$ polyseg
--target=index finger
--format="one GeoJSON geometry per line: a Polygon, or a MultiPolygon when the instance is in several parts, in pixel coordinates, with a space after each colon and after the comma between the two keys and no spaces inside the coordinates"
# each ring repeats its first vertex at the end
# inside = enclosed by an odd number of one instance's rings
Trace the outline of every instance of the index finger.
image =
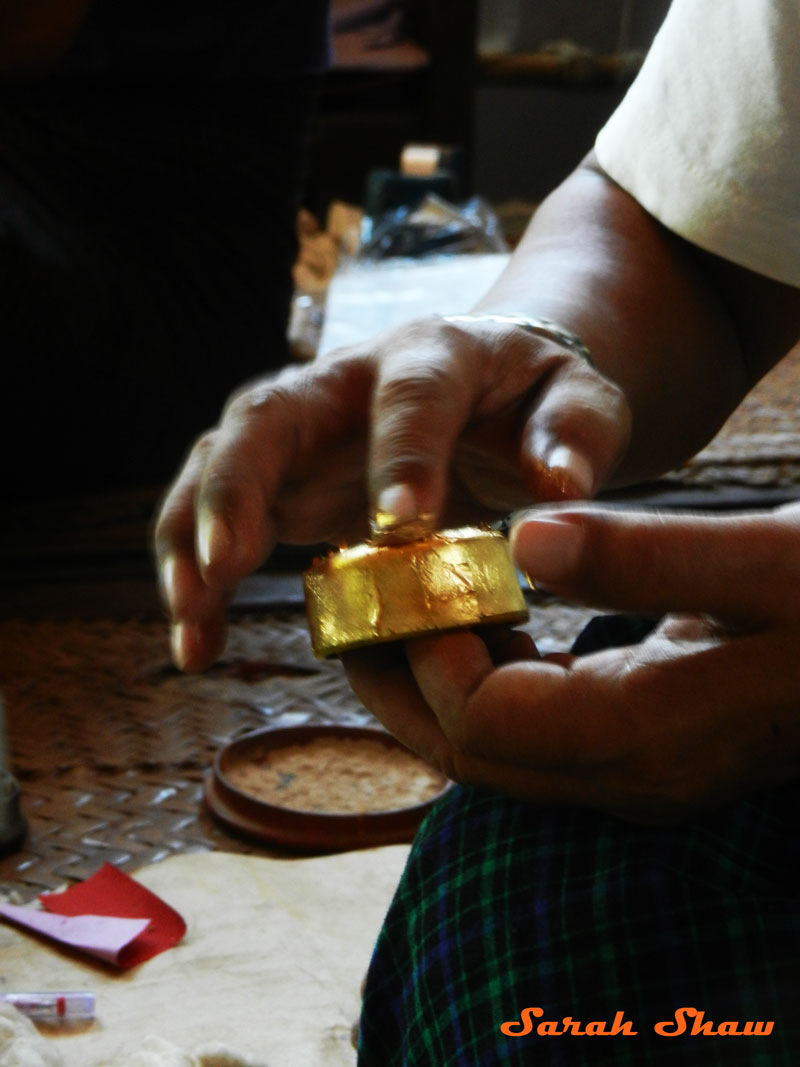
{"type": "Polygon", "coordinates": [[[616,432],[608,433],[619,406],[608,401],[618,391],[557,342],[532,336],[517,325],[477,319],[467,327],[441,318],[410,322],[373,342],[380,354],[372,407],[368,481],[371,500],[375,502],[374,535],[377,539],[407,540],[429,533],[442,518],[449,477],[458,442],[462,461],[473,443],[479,455],[464,461],[459,472],[466,485],[481,466],[485,468],[474,496],[483,510],[506,512],[537,498],[581,497],[606,475],[620,448],[616,432]],[[552,414],[553,405],[543,401],[555,380],[562,384],[558,408],[565,396],[573,398],[567,418],[555,419],[552,414]],[[491,484],[502,460],[511,461],[513,489],[491,484]],[[561,382],[576,365],[581,369],[573,378],[589,379],[578,402],[575,382],[561,382]],[[607,439],[613,438],[613,448],[592,447],[607,439]],[[575,462],[578,452],[598,458],[575,462]]]}

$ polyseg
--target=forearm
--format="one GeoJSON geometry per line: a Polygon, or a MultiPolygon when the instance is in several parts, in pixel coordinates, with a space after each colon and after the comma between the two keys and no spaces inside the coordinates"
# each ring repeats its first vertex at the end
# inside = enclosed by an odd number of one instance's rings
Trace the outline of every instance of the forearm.
{"type": "MultiPolygon", "coordinates": [[[[479,304],[479,310],[513,311],[552,319],[579,334],[591,350],[597,366],[623,388],[632,412],[632,443],[613,481],[619,485],[648,478],[682,463],[709,440],[741,398],[767,368],[784,354],[792,344],[786,340],[797,329],[797,315],[787,324],[783,313],[799,308],[796,291],[788,291],[787,308],[782,308],[784,329],[773,329],[769,337],[755,322],[746,322],[735,314],[743,293],[734,290],[748,289],[737,267],[727,273],[716,268],[714,260],[668,232],[588,160],[541,205],[508,268],[479,304]]],[[[770,292],[774,283],[752,277],[770,292]]]]}
{"type": "Polygon", "coordinates": [[[92,0],[0,0],[0,77],[31,77],[42,73],[66,51],[91,5],[92,0]]]}

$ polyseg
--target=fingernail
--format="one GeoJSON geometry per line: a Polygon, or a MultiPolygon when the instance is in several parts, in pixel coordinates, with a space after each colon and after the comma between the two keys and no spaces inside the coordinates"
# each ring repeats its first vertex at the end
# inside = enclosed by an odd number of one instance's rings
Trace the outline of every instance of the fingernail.
{"type": "Polygon", "coordinates": [[[412,487],[406,484],[397,484],[385,488],[379,495],[374,515],[371,521],[371,532],[374,540],[408,540],[425,536],[431,532],[434,520],[433,515],[420,512],[417,496],[412,487]]]}
{"type": "Polygon", "coordinates": [[[226,521],[217,513],[201,514],[198,521],[197,538],[197,548],[198,556],[203,566],[207,567],[227,556],[231,549],[233,542],[232,532],[226,521]]]}
{"type": "Polygon", "coordinates": [[[549,454],[546,459],[547,469],[557,476],[558,480],[579,496],[585,498],[591,496],[593,492],[595,479],[593,466],[585,456],[566,445],[557,445],[549,454]]]}
{"type": "Polygon", "coordinates": [[[375,525],[379,529],[399,525],[417,518],[417,503],[415,495],[411,487],[405,483],[386,487],[380,494],[378,498],[374,520],[375,525]]]}
{"type": "Polygon", "coordinates": [[[174,609],[176,592],[175,585],[175,579],[176,561],[174,556],[170,555],[160,563],[159,579],[162,597],[171,613],[174,609]]]}
{"type": "Polygon", "coordinates": [[[583,550],[584,531],[579,522],[550,515],[535,515],[522,519],[514,525],[510,533],[511,548],[517,564],[535,587],[556,590],[573,579],[583,550]]]}
{"type": "Polygon", "coordinates": [[[184,670],[191,661],[192,655],[196,646],[199,642],[200,636],[199,628],[195,625],[184,622],[179,622],[172,626],[170,637],[173,660],[179,669],[184,670]]]}

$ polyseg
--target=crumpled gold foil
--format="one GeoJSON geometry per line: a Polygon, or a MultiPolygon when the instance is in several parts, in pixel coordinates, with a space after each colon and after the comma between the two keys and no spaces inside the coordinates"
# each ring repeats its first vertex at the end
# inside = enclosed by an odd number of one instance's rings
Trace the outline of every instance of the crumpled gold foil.
{"type": "Polygon", "coordinates": [[[461,529],[442,531],[418,541],[397,545],[367,543],[340,550],[314,561],[304,575],[306,607],[314,655],[321,659],[355,648],[450,629],[490,623],[517,622],[527,618],[528,611],[504,535],[496,531],[474,526],[461,529]]]}

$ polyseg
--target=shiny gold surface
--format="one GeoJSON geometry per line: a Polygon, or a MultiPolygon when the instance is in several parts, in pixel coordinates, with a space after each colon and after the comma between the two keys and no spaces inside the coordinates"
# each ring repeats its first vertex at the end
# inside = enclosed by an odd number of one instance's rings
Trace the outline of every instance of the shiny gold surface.
{"type": "Polygon", "coordinates": [[[463,529],[442,531],[423,540],[397,545],[360,544],[315,561],[305,574],[306,607],[314,653],[319,659],[365,645],[397,640],[426,633],[493,622],[518,622],[529,615],[505,539],[501,533],[471,526],[463,529]]]}

